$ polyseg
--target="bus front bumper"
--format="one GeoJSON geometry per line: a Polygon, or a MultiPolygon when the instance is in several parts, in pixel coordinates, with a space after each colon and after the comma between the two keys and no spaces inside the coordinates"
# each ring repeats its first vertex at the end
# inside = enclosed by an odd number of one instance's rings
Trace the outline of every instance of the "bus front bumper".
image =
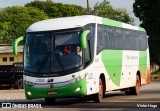
{"type": "Polygon", "coordinates": [[[86,78],[82,79],[82,80],[70,85],[64,87],[52,88],[35,88],[30,86],[24,85],[25,93],[26,98],[29,99],[47,98],[55,98],[76,97],[85,96],[87,92],[86,85],[86,78]]]}

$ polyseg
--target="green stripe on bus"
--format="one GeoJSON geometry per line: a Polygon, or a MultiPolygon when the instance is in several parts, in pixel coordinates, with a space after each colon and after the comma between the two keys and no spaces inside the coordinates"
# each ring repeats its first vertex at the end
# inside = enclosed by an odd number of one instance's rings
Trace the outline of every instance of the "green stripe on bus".
{"type": "Polygon", "coordinates": [[[145,32],[145,29],[140,27],[138,27],[138,30],[141,31],[145,32]]]}
{"type": "Polygon", "coordinates": [[[122,23],[117,21],[112,20],[107,18],[102,18],[102,24],[112,26],[118,27],[122,27],[122,23]]]}
{"type": "Polygon", "coordinates": [[[142,76],[145,76],[146,72],[147,64],[147,51],[140,51],[139,54],[139,69],[141,73],[142,76]]]}
{"type": "Polygon", "coordinates": [[[87,93],[86,82],[86,78],[84,78],[84,79],[80,81],[70,85],[64,87],[52,88],[36,88],[25,85],[24,86],[25,91],[25,95],[27,99],[45,98],[49,98],[54,97],[52,98],[65,97],[70,97],[85,96],[87,93]],[[57,94],[49,95],[48,94],[49,91],[57,91],[57,94]],[[80,90],[76,92],[75,90],[78,88],[80,88],[80,90]],[[32,93],[30,94],[32,95],[28,95],[28,92],[32,93]]]}
{"type": "Polygon", "coordinates": [[[121,75],[122,67],[122,50],[103,50],[102,53],[102,60],[106,70],[110,78],[113,82],[115,85],[120,86],[121,75]]]}

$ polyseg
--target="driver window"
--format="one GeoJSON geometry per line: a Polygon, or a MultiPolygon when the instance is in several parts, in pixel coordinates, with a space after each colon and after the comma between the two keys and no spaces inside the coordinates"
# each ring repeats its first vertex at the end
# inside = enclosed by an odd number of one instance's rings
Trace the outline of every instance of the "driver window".
{"type": "Polygon", "coordinates": [[[85,26],[84,29],[85,30],[90,30],[90,32],[87,36],[87,48],[85,50],[85,55],[84,53],[85,57],[85,60],[83,61],[88,62],[89,62],[93,59],[94,53],[94,47],[95,33],[95,24],[89,24],[85,26]]]}

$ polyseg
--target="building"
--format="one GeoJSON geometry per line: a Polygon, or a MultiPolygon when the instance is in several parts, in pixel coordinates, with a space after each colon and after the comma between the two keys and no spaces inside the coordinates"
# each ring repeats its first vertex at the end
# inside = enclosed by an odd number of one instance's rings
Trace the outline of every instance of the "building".
{"type": "Polygon", "coordinates": [[[14,88],[19,89],[23,88],[23,63],[22,65],[23,59],[22,59],[23,57],[23,46],[18,46],[18,54],[16,55],[13,54],[13,47],[9,45],[0,45],[0,87],[11,86],[14,88]]]}
{"type": "Polygon", "coordinates": [[[18,54],[16,55],[13,54],[13,47],[9,45],[0,45],[0,65],[11,65],[16,62],[22,62],[23,60],[23,46],[21,45],[22,46],[18,46],[18,54]]]}

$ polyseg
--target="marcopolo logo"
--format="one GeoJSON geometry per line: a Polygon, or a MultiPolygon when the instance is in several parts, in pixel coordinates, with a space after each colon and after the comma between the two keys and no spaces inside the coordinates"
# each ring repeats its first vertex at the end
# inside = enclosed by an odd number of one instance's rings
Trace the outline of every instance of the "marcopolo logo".
{"type": "Polygon", "coordinates": [[[53,82],[55,80],[52,78],[48,78],[48,81],[46,82],[53,82]]]}

